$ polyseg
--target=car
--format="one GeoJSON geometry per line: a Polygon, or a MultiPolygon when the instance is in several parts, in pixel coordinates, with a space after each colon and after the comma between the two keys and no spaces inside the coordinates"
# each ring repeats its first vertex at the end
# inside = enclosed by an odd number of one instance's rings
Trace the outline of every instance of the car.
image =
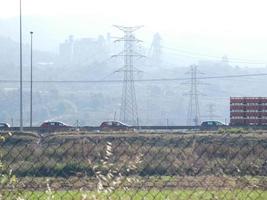
{"type": "Polygon", "coordinates": [[[10,128],[10,125],[7,123],[2,123],[4,122],[0,123],[0,129],[6,129],[10,128]]]}
{"type": "Polygon", "coordinates": [[[42,123],[40,127],[41,128],[41,132],[47,132],[62,131],[66,131],[71,129],[73,127],[71,126],[70,126],[62,122],[56,121],[47,121],[43,123],[42,123]]]}
{"type": "Polygon", "coordinates": [[[100,131],[125,131],[132,130],[134,129],[130,126],[119,121],[104,121],[106,122],[102,122],[100,126],[100,131]]]}
{"type": "Polygon", "coordinates": [[[227,126],[223,123],[219,121],[208,120],[210,121],[205,121],[201,123],[201,128],[199,129],[204,130],[219,130],[217,129],[225,127],[227,126]]]}

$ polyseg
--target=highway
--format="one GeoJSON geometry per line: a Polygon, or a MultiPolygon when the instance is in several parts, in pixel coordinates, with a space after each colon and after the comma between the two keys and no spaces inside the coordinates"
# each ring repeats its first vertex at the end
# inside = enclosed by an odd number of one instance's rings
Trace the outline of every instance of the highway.
{"type": "MultiPolygon", "coordinates": [[[[135,130],[142,131],[171,131],[194,130],[198,130],[207,131],[211,130],[212,131],[220,129],[218,128],[228,129],[235,128],[239,128],[257,130],[267,130],[267,126],[231,126],[215,127],[211,127],[191,126],[145,126],[141,125],[143,126],[133,126],[131,127],[135,130]]],[[[24,132],[36,132],[40,133],[51,132],[69,132],[73,131],[90,132],[95,132],[100,131],[100,127],[98,126],[83,126],[79,127],[66,127],[51,129],[40,127],[24,127],[24,132]]],[[[19,132],[20,128],[18,127],[12,127],[8,128],[4,128],[0,129],[0,131],[2,131],[19,132]]]]}

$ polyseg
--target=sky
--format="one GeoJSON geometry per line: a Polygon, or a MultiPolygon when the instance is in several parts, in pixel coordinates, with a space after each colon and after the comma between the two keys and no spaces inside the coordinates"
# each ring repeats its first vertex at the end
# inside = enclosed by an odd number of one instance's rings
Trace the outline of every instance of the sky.
{"type": "MultiPolygon", "coordinates": [[[[147,43],[151,42],[151,37],[155,32],[159,32],[163,38],[163,46],[185,50],[197,55],[202,54],[216,57],[226,55],[230,58],[236,58],[253,61],[266,62],[265,56],[267,53],[267,14],[266,10],[267,6],[267,1],[261,0],[137,0],[133,1],[125,0],[99,0],[95,1],[91,0],[22,0],[22,4],[23,16],[36,16],[49,17],[53,19],[63,18],[67,19],[59,32],[63,36],[62,42],[67,34],[73,34],[83,38],[89,34],[95,35],[114,31],[113,24],[126,25],[124,26],[144,25],[140,35],[147,43]],[[84,26],[77,27],[77,33],[72,30],[76,27],[68,27],[68,19],[73,19],[71,26],[75,25],[75,20],[84,22],[84,26]],[[73,33],[69,33],[71,29],[73,33]]],[[[18,16],[19,0],[0,0],[0,20],[7,19],[18,16]]],[[[172,51],[176,54],[180,52],[172,51]]]]}

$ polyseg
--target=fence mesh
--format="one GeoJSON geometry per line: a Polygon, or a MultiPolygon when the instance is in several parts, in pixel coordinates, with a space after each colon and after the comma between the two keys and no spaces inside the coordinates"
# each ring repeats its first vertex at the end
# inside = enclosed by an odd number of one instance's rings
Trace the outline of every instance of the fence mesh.
{"type": "Polygon", "coordinates": [[[199,199],[208,200],[242,200],[246,199],[253,200],[267,200],[267,133],[232,134],[201,133],[175,134],[107,133],[87,134],[83,133],[39,135],[35,134],[19,134],[3,135],[6,139],[1,141],[0,190],[1,199],[73,199],[77,200],[102,199],[142,199],[195,200],[199,199]]]}

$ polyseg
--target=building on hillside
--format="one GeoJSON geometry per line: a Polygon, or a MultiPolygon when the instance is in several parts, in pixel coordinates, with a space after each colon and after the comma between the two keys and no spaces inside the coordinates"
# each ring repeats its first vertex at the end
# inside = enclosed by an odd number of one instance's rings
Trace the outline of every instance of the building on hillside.
{"type": "Polygon", "coordinates": [[[73,36],[69,36],[69,38],[65,40],[65,42],[59,45],[59,55],[60,63],[64,65],[66,65],[72,62],[73,56],[73,52],[74,38],[73,36]]]}
{"type": "Polygon", "coordinates": [[[267,125],[267,97],[231,97],[230,100],[230,125],[267,125]]]}
{"type": "Polygon", "coordinates": [[[101,62],[105,60],[110,57],[109,53],[110,45],[112,44],[110,41],[110,35],[107,35],[107,39],[101,35],[99,35],[98,38],[78,38],[74,39],[74,36],[69,36],[69,38],[59,45],[59,63],[63,65],[89,65],[93,63],[94,62],[101,62]]]}

